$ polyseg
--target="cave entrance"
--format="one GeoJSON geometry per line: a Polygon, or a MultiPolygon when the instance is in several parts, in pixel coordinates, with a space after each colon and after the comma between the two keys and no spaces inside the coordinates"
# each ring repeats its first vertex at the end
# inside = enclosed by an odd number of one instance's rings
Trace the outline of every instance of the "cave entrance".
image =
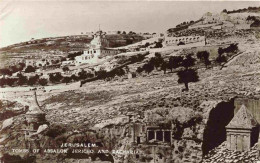
{"type": "Polygon", "coordinates": [[[234,103],[234,99],[231,100],[227,102],[222,102],[220,103],[214,108],[210,111],[209,116],[203,135],[203,140],[202,149],[203,155],[205,155],[211,150],[218,146],[226,140],[226,131],[225,126],[227,126],[229,122],[230,122],[234,115],[234,110],[235,108],[234,103]]]}

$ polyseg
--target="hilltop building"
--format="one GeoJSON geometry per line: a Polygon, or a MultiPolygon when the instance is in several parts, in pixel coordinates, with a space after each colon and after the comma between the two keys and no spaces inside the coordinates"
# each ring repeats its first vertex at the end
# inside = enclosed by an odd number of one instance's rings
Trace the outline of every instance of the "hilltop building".
{"type": "Polygon", "coordinates": [[[183,45],[194,43],[198,43],[201,42],[204,46],[206,43],[206,41],[205,36],[185,36],[181,37],[165,37],[163,44],[164,47],[168,46],[172,46],[183,45]]]}
{"type": "Polygon", "coordinates": [[[87,63],[97,63],[103,56],[110,55],[115,55],[121,52],[118,50],[113,49],[109,49],[109,42],[105,37],[106,33],[99,30],[94,35],[94,37],[90,44],[91,44],[89,49],[84,51],[84,52],[82,55],[75,57],[75,64],[80,65],[78,64],[87,63]]]}

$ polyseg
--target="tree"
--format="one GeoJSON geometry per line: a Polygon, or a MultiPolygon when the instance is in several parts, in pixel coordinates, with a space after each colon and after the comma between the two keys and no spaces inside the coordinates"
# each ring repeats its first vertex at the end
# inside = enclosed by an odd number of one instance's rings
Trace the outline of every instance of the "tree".
{"type": "Polygon", "coordinates": [[[197,82],[199,79],[197,72],[193,69],[184,69],[186,70],[182,70],[177,73],[178,77],[179,77],[178,82],[179,83],[184,83],[185,87],[186,88],[182,91],[187,91],[189,90],[188,83],[191,82],[197,82]]]}
{"type": "Polygon", "coordinates": [[[29,78],[27,84],[31,86],[35,84],[36,84],[39,79],[39,76],[37,75],[34,76],[29,78]]]}
{"type": "Polygon", "coordinates": [[[162,48],[163,46],[161,42],[156,42],[156,46],[155,44],[154,48],[162,48]]]}
{"type": "Polygon", "coordinates": [[[164,74],[166,74],[167,64],[164,60],[163,63],[161,65],[161,70],[165,71],[164,72],[164,74]]]}
{"type": "Polygon", "coordinates": [[[178,81],[178,83],[184,83],[185,87],[186,88],[182,91],[187,91],[189,90],[188,85],[189,82],[194,82],[198,81],[198,77],[199,78],[196,71],[193,69],[188,68],[194,66],[196,60],[192,57],[193,53],[189,53],[191,54],[186,55],[185,59],[183,60],[181,64],[185,69],[183,70],[178,71],[177,74],[179,78],[178,81]]]}
{"type": "Polygon", "coordinates": [[[120,76],[121,76],[125,75],[125,71],[121,68],[115,70],[115,75],[120,76]]]}
{"type": "Polygon", "coordinates": [[[87,74],[85,70],[81,69],[83,70],[78,73],[79,77],[77,78],[82,79],[86,79],[87,78],[87,74]]]}
{"type": "Polygon", "coordinates": [[[25,63],[21,62],[18,64],[18,71],[22,71],[25,66],[26,66],[25,63]]]}
{"type": "Polygon", "coordinates": [[[11,69],[10,71],[13,73],[15,73],[19,71],[19,69],[15,66],[17,65],[13,66],[10,66],[10,70],[11,69]]]}
{"type": "Polygon", "coordinates": [[[71,80],[76,81],[78,81],[78,77],[74,74],[71,76],[71,80]]]}
{"type": "Polygon", "coordinates": [[[181,56],[172,56],[169,58],[168,67],[171,71],[172,72],[173,67],[175,69],[181,66],[182,65],[183,57],[181,56]]]}
{"type": "Polygon", "coordinates": [[[63,78],[64,77],[60,74],[62,73],[56,73],[55,77],[56,81],[56,82],[60,82],[63,78]]]}
{"type": "Polygon", "coordinates": [[[25,72],[26,73],[35,72],[35,68],[32,66],[30,65],[26,67],[25,72]]]}
{"type": "Polygon", "coordinates": [[[220,64],[228,61],[227,60],[227,59],[225,55],[224,54],[220,55],[220,53],[216,59],[216,62],[220,64]]]}
{"type": "Polygon", "coordinates": [[[0,81],[0,86],[3,87],[6,83],[6,79],[5,78],[1,78],[0,81]]]}
{"type": "Polygon", "coordinates": [[[150,64],[155,66],[158,71],[158,67],[160,67],[161,63],[162,65],[163,59],[164,58],[162,58],[160,53],[155,53],[155,57],[152,57],[149,62],[150,64]]]}
{"type": "Polygon", "coordinates": [[[122,34],[126,34],[125,30],[124,32],[123,30],[122,34]]]}
{"type": "Polygon", "coordinates": [[[49,79],[52,83],[56,83],[61,81],[63,78],[61,74],[59,73],[55,73],[57,74],[51,74],[49,75],[49,79]]]}
{"type": "Polygon", "coordinates": [[[11,73],[10,69],[4,68],[5,69],[0,69],[0,74],[4,75],[8,75],[11,76],[12,75],[12,71],[11,73]]]}
{"type": "Polygon", "coordinates": [[[53,74],[49,74],[49,79],[53,84],[55,81],[55,75],[53,74]]]}
{"type": "Polygon", "coordinates": [[[188,54],[184,60],[182,62],[182,66],[186,68],[187,69],[189,67],[194,66],[196,60],[191,56],[194,54],[191,53],[189,54],[188,54]]]}
{"type": "Polygon", "coordinates": [[[48,82],[48,80],[44,78],[40,78],[42,79],[39,79],[38,83],[42,86],[46,86],[48,82]]]}
{"type": "Polygon", "coordinates": [[[143,67],[144,71],[149,74],[151,72],[154,70],[154,65],[148,62],[149,63],[144,64],[143,67]]]}
{"type": "Polygon", "coordinates": [[[200,51],[197,53],[197,57],[201,62],[205,62],[203,63],[207,66],[206,67],[212,63],[209,61],[209,52],[205,51],[200,51]]]}
{"type": "Polygon", "coordinates": [[[227,13],[227,10],[225,9],[221,12],[226,13],[227,13]]]}
{"type": "Polygon", "coordinates": [[[107,71],[105,70],[99,70],[101,71],[97,71],[97,76],[101,78],[101,79],[105,79],[107,76],[107,71]]]}
{"type": "Polygon", "coordinates": [[[225,55],[224,54],[226,50],[220,47],[219,49],[218,47],[218,57],[216,58],[216,62],[220,64],[227,61],[227,59],[225,55]]]}
{"type": "Polygon", "coordinates": [[[224,49],[220,47],[218,49],[218,54],[221,55],[224,53],[224,49]]]}
{"type": "Polygon", "coordinates": [[[68,83],[72,80],[71,79],[70,77],[64,77],[62,81],[62,82],[67,84],[68,83]]]}
{"type": "Polygon", "coordinates": [[[137,73],[141,73],[143,70],[143,68],[139,67],[138,67],[136,71],[137,73]]]}
{"type": "Polygon", "coordinates": [[[18,83],[16,83],[20,86],[25,84],[25,82],[26,84],[28,80],[27,77],[22,75],[23,74],[18,74],[18,83]]]}
{"type": "Polygon", "coordinates": [[[12,78],[7,78],[5,82],[5,84],[7,84],[9,86],[13,86],[16,81],[16,79],[12,78]]]}
{"type": "Polygon", "coordinates": [[[61,69],[65,72],[68,71],[69,71],[69,67],[65,66],[61,69]]]}
{"type": "Polygon", "coordinates": [[[147,41],[144,46],[147,47],[150,45],[149,41],[148,43],[147,41]]]}

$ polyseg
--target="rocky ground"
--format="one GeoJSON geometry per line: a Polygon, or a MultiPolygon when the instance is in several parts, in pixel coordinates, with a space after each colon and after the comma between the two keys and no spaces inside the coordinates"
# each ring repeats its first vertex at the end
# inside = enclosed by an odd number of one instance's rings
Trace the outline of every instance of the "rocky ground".
{"type": "Polygon", "coordinates": [[[258,146],[257,144],[250,149],[252,150],[246,151],[242,151],[244,152],[238,151],[231,151],[226,149],[226,141],[219,146],[211,151],[208,155],[205,156],[202,162],[205,163],[212,163],[210,162],[219,163],[224,163],[222,162],[229,163],[241,163],[239,162],[248,163],[254,163],[260,160],[258,159],[259,151],[258,146]]]}

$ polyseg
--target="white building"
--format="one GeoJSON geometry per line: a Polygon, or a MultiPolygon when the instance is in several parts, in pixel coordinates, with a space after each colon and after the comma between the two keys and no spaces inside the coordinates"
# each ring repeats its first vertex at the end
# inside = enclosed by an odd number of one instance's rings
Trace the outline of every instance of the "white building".
{"type": "Polygon", "coordinates": [[[119,50],[111,49],[107,48],[109,47],[109,42],[105,37],[106,33],[105,33],[100,30],[94,34],[94,39],[90,42],[91,45],[89,49],[84,51],[84,52],[82,55],[75,57],[75,61],[77,65],[85,63],[97,63],[102,57],[114,55],[115,55],[121,52],[119,50]]]}

